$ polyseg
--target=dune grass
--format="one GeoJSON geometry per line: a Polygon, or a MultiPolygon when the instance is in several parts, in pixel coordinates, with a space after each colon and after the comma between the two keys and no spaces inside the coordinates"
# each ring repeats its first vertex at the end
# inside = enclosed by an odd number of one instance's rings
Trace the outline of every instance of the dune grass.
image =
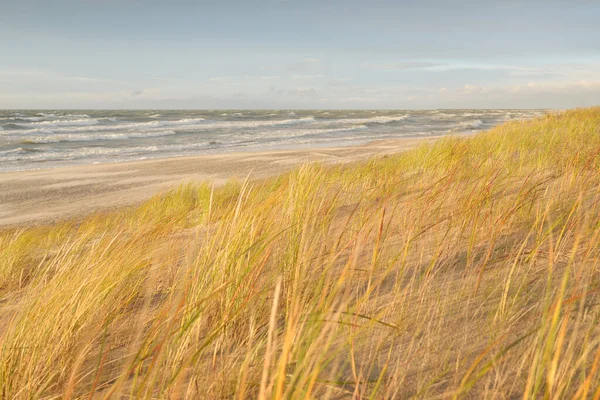
{"type": "Polygon", "coordinates": [[[188,184],[137,207],[51,226],[0,231],[0,394],[1,398],[286,398],[600,398],[600,108],[567,111],[526,122],[511,122],[470,138],[448,137],[401,154],[343,166],[306,165],[277,178],[261,181],[231,182],[217,189],[208,184],[188,184]]]}

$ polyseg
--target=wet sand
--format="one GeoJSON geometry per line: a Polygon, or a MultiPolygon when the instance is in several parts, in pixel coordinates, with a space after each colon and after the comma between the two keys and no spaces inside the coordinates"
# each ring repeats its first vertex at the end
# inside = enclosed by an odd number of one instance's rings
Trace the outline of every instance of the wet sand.
{"type": "Polygon", "coordinates": [[[139,203],[157,193],[174,187],[182,183],[194,181],[210,181],[218,185],[231,178],[258,179],[277,175],[303,163],[318,162],[329,163],[346,163],[369,158],[378,155],[394,154],[413,147],[424,140],[431,140],[436,138],[408,138],[402,139],[379,141],[357,146],[247,152],[150,160],[121,163],[78,166],[41,170],[0,173],[0,226],[43,224],[96,212],[139,203]]]}

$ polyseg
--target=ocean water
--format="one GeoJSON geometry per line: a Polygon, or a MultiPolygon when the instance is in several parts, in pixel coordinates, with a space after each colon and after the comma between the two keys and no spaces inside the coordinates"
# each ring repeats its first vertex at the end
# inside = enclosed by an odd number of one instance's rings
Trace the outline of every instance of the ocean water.
{"type": "Polygon", "coordinates": [[[472,133],[489,128],[508,120],[527,119],[544,114],[545,110],[452,110],[402,111],[394,110],[370,111],[300,111],[278,110],[244,111],[219,110],[197,111],[134,110],[128,111],[72,111],[0,110],[0,172],[26,170],[85,164],[118,162],[147,159],[254,150],[360,144],[374,140],[438,135],[456,133],[472,133]]]}

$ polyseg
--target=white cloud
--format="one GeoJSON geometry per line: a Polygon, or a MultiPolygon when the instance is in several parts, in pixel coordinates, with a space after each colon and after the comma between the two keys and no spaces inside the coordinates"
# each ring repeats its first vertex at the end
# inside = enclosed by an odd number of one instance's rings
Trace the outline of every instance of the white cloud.
{"type": "Polygon", "coordinates": [[[483,91],[483,89],[475,85],[471,84],[468,84],[463,87],[465,93],[469,93],[467,94],[481,92],[483,91]]]}
{"type": "Polygon", "coordinates": [[[230,82],[234,79],[233,78],[232,76],[222,76],[218,77],[212,77],[208,79],[211,82],[230,82]]]}
{"type": "Polygon", "coordinates": [[[579,80],[577,81],[560,81],[556,82],[550,81],[531,81],[524,85],[516,85],[513,89],[515,89],[519,92],[538,93],[557,93],[568,94],[586,92],[598,92],[600,96],[600,80],[579,80]]]}
{"type": "Polygon", "coordinates": [[[321,79],[325,77],[326,76],[322,74],[308,75],[293,74],[292,77],[291,75],[292,80],[314,80],[321,79]]]}
{"type": "Polygon", "coordinates": [[[47,78],[52,75],[47,71],[43,70],[29,69],[24,69],[8,68],[6,69],[0,69],[0,79],[6,79],[8,78],[12,79],[17,78],[47,78]]]}
{"type": "Polygon", "coordinates": [[[600,103],[600,79],[597,73],[600,65],[589,63],[518,67],[509,65],[438,65],[417,61],[395,63],[395,67],[409,69],[417,68],[439,72],[477,67],[487,71],[509,71],[496,74],[472,74],[468,71],[432,76],[431,81],[411,82],[385,82],[370,79],[372,73],[345,68],[343,76],[336,76],[337,68],[318,59],[300,59],[296,65],[300,70],[277,70],[271,75],[207,76],[191,79],[173,77],[155,78],[130,82],[92,76],[60,74],[39,69],[0,68],[0,107],[7,108],[86,108],[141,107],[149,104],[159,108],[176,104],[183,107],[208,106],[234,107],[240,104],[263,107],[276,107],[335,108],[339,107],[402,108],[523,107],[566,107],[591,105],[600,103]]]}
{"type": "Polygon", "coordinates": [[[56,73],[52,71],[40,69],[28,69],[8,68],[6,69],[0,69],[0,81],[12,81],[22,79],[26,82],[33,80],[40,81],[46,81],[50,83],[58,81],[66,82],[81,83],[124,84],[130,84],[122,80],[118,80],[99,77],[94,77],[79,75],[67,75],[56,73]]]}
{"type": "Polygon", "coordinates": [[[396,70],[425,69],[429,69],[444,66],[448,64],[444,63],[435,62],[419,61],[401,61],[403,62],[379,63],[370,63],[362,64],[362,67],[377,70],[391,71],[396,70]]]}
{"type": "Polygon", "coordinates": [[[320,94],[315,88],[307,87],[283,88],[271,87],[268,92],[274,94],[278,96],[297,97],[314,97],[320,94]]]}
{"type": "Polygon", "coordinates": [[[305,58],[303,61],[305,64],[316,65],[321,63],[321,60],[317,58],[305,58]]]}
{"type": "Polygon", "coordinates": [[[292,64],[286,66],[285,70],[293,72],[303,73],[317,71],[322,71],[325,65],[320,59],[316,58],[305,58],[301,60],[292,64]]]}

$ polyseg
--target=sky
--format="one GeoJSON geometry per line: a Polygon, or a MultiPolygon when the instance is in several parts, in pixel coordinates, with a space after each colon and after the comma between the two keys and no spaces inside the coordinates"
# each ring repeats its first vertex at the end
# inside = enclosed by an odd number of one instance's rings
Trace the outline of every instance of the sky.
{"type": "Polygon", "coordinates": [[[364,109],[501,108],[565,108],[600,105],[600,0],[460,0],[222,0],[208,1],[160,0],[0,0],[0,108],[80,108],[263,109],[364,109]]]}

